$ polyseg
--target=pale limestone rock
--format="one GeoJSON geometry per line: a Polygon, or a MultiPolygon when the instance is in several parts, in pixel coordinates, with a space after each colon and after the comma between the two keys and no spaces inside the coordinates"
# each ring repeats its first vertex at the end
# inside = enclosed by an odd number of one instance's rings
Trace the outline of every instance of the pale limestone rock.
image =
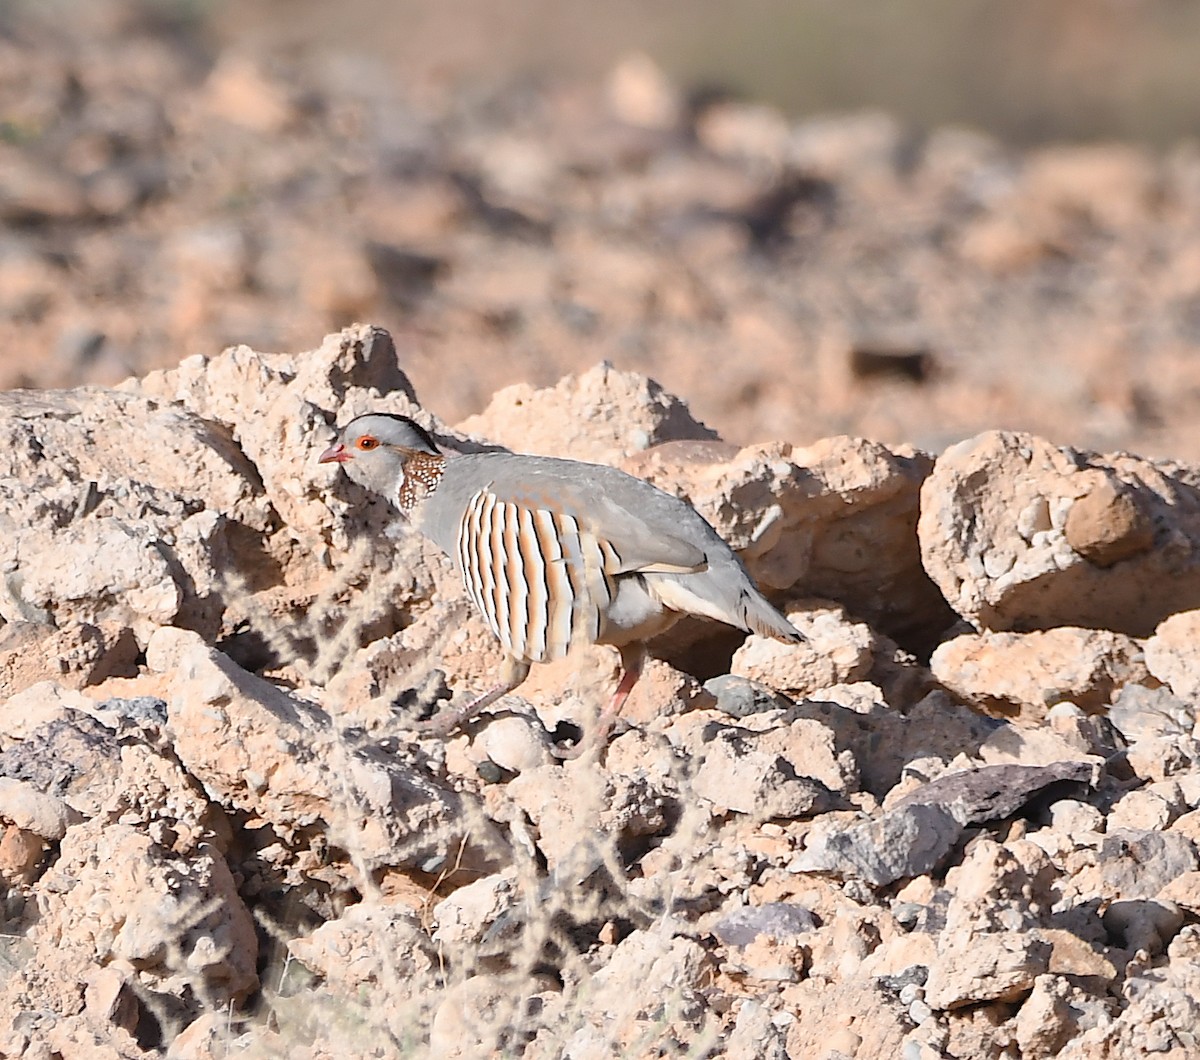
{"type": "Polygon", "coordinates": [[[536,828],[536,842],[555,877],[584,879],[601,864],[611,844],[636,840],[664,833],[678,794],[674,781],[640,771],[625,775],[592,770],[586,760],[577,760],[564,767],[548,766],[526,771],[507,784],[505,795],[525,814],[536,828]]]}
{"type": "MultiPolygon", "coordinates": [[[[919,1037],[920,1029],[904,1039],[902,1055],[908,1060],[941,1060],[945,1055],[936,1045],[919,1037]]],[[[910,1020],[914,1019],[911,1007],[908,1016],[910,1020]]]]}
{"type": "Polygon", "coordinates": [[[1195,704],[1175,696],[1167,686],[1150,688],[1140,685],[1128,685],[1119,692],[1106,716],[1130,744],[1159,737],[1190,736],[1195,728],[1196,716],[1195,704]]]}
{"type": "Polygon", "coordinates": [[[1200,934],[1194,924],[1182,930],[1171,943],[1166,958],[1150,962],[1134,962],[1127,967],[1116,1011],[1110,1011],[1105,1019],[1095,1021],[1065,1046],[1059,1055],[1074,1060],[1087,1060],[1098,1055],[1131,1058],[1152,1055],[1183,1059],[1196,1054],[1200,1041],[1196,1029],[1200,1021],[1200,934]]]}
{"type": "Polygon", "coordinates": [[[56,841],[61,840],[70,826],[82,820],[82,816],[64,801],[51,794],[39,790],[29,782],[0,775],[0,821],[5,821],[42,838],[56,841]]]}
{"type": "Polygon", "coordinates": [[[469,861],[487,862],[498,837],[484,819],[472,819],[466,802],[419,767],[370,745],[358,745],[339,736],[325,712],[242,669],[188,631],[164,629],[154,634],[146,653],[150,670],[176,675],[168,708],[175,750],[184,765],[213,797],[268,819],[285,834],[327,829],[330,841],[370,866],[419,864],[433,866],[454,857],[465,837],[462,853],[469,861]]]}
{"type": "Polygon", "coordinates": [[[71,709],[86,709],[90,702],[88,697],[76,690],[64,687],[56,681],[43,679],[7,697],[0,712],[0,747],[6,746],[12,741],[25,739],[42,727],[56,721],[64,720],[71,709]]]}
{"type": "MultiPolygon", "coordinates": [[[[861,772],[862,787],[882,799],[896,785],[912,763],[926,757],[937,758],[942,767],[964,753],[972,755],[996,728],[996,723],[957,701],[944,692],[936,689],[905,710],[903,715],[881,702],[866,712],[866,738],[854,748],[861,772]]],[[[1076,757],[1059,755],[1055,760],[1076,757]]]]}
{"type": "Polygon", "coordinates": [[[1016,1018],[1015,1035],[1023,1056],[1048,1058],[1058,1055],[1059,1049],[1078,1027],[1073,1001],[1082,993],[1061,976],[1043,975],[1035,979],[1032,990],[1021,1006],[1016,1018]]]}
{"type": "Polygon", "coordinates": [[[118,622],[135,627],[147,637],[150,626],[169,624],[178,615],[184,593],[173,577],[167,560],[155,547],[156,536],[144,528],[136,528],[115,517],[92,519],[87,525],[76,523],[61,531],[34,529],[17,531],[13,558],[18,574],[8,580],[9,596],[1,613],[6,621],[18,621],[29,613],[41,614],[60,622],[68,617],[84,623],[118,622]]]}
{"type": "Polygon", "coordinates": [[[477,753],[479,762],[486,759],[505,770],[514,773],[518,773],[550,764],[553,760],[550,744],[545,732],[525,718],[511,716],[494,718],[481,728],[478,736],[472,743],[472,758],[477,753]]]}
{"type": "Polygon", "coordinates": [[[978,932],[953,937],[941,948],[926,985],[926,1000],[935,1010],[951,1010],[982,1002],[1019,1000],[1031,992],[1037,978],[1047,972],[1051,948],[1049,944],[1023,931],[1001,931],[997,932],[978,932]]]}
{"type": "Polygon", "coordinates": [[[656,63],[646,53],[634,52],[623,57],[609,74],[606,86],[606,101],[613,114],[622,121],[642,128],[664,130],[675,128],[683,116],[684,103],[681,93],[656,63]]]}
{"type": "Polygon", "coordinates": [[[880,943],[893,935],[896,929],[890,917],[880,915],[877,910],[857,908],[847,903],[840,903],[825,924],[826,930],[809,937],[808,943],[812,951],[812,977],[849,980],[859,975],[863,963],[880,943]]]}
{"type": "Polygon", "coordinates": [[[867,677],[874,665],[877,638],[866,624],[850,620],[843,609],[814,604],[809,606],[787,609],[787,618],[806,636],[806,642],[799,644],[785,644],[773,639],[752,634],[734,655],[730,670],[732,674],[752,680],[793,698],[808,697],[829,686],[860,681],[867,677]]]}
{"type": "Polygon", "coordinates": [[[134,393],[96,389],[32,394],[21,392],[0,395],[0,471],[8,471],[0,495],[0,527],[13,542],[0,577],[0,615],[7,621],[53,622],[57,625],[116,622],[134,628],[144,640],[153,626],[177,620],[215,634],[223,604],[214,583],[242,575],[261,557],[263,546],[252,542],[270,531],[273,519],[255,470],[223,427],[159,400],[134,393]]]}
{"type": "Polygon", "coordinates": [[[878,713],[888,708],[888,696],[878,685],[870,681],[838,682],[819,689],[811,702],[818,703],[833,707],[840,707],[849,712],[865,716],[878,713]]]}
{"type": "Polygon", "coordinates": [[[786,1004],[793,1012],[814,1014],[796,1019],[787,1025],[786,1047],[788,1057],[815,1057],[830,1058],[842,1056],[848,1057],[893,1058],[905,1055],[903,1042],[909,1026],[907,1009],[894,992],[887,989],[877,981],[855,977],[848,980],[809,980],[786,987],[786,1004]]]}
{"type": "Polygon", "coordinates": [[[828,808],[831,802],[828,790],[812,778],[796,775],[784,758],[773,750],[760,748],[753,739],[745,739],[732,727],[721,727],[705,744],[703,755],[692,777],[692,789],[696,795],[708,800],[719,813],[727,810],[769,818],[791,818],[815,815],[828,808]]]}
{"type": "Polygon", "coordinates": [[[1093,913],[1089,923],[1080,928],[1081,933],[1063,928],[1044,927],[1036,928],[1034,935],[1050,945],[1049,973],[1074,977],[1091,977],[1101,981],[1109,981],[1117,975],[1115,959],[1121,955],[1109,956],[1104,945],[1103,929],[1093,913]]]}
{"type": "Polygon", "coordinates": [[[779,939],[761,935],[755,940],[727,955],[724,966],[731,973],[744,975],[766,983],[798,982],[807,973],[810,959],[809,947],[793,939],[779,939]]]}
{"type": "Polygon", "coordinates": [[[1131,829],[1161,831],[1167,828],[1187,807],[1178,800],[1171,798],[1168,792],[1142,788],[1126,793],[1112,806],[1107,818],[1107,828],[1112,829],[1131,829]]]}
{"type": "Polygon", "coordinates": [[[936,936],[926,932],[916,931],[905,933],[899,933],[884,939],[862,959],[861,973],[875,978],[892,977],[901,977],[912,968],[928,968],[936,958],[936,936]]]}
{"type": "Polygon", "coordinates": [[[1161,192],[1159,172],[1149,151],[1132,144],[1098,143],[1043,146],[1029,154],[1022,177],[1023,194],[1043,209],[1052,210],[1068,217],[1084,216],[1106,228],[1119,230],[1145,222],[1161,192]]]}
{"type": "Polygon", "coordinates": [[[792,816],[797,812],[806,815],[827,804],[831,793],[847,794],[859,789],[859,775],[856,751],[864,737],[861,715],[829,703],[812,702],[750,715],[735,722],[719,711],[694,711],[675,720],[665,732],[670,742],[689,760],[696,763],[691,777],[695,790],[717,806],[743,813],[763,813],[769,816],[792,816]]]}
{"type": "Polygon", "coordinates": [[[644,775],[662,782],[670,781],[673,788],[677,785],[683,763],[678,752],[671,744],[667,734],[639,728],[633,728],[611,739],[604,761],[605,768],[615,776],[626,776],[644,775]]]}
{"type": "Polygon", "coordinates": [[[1181,514],[1200,502],[1200,473],[1171,463],[1155,463],[1123,454],[1101,456],[1053,446],[1041,438],[1013,432],[989,431],[946,449],[922,487],[922,509],[918,529],[924,565],[955,611],[981,629],[1026,631],[1070,624],[1147,637],[1165,616],[1200,603],[1200,581],[1191,575],[1200,567],[1200,530],[1181,514]],[[1070,518],[1079,503],[1087,506],[1086,520],[1070,518]],[[1105,503],[1088,501],[1098,495],[1105,503]]]}
{"type": "Polygon", "coordinates": [[[429,1040],[432,1055],[447,1060],[472,1060],[476,1057],[501,1055],[511,1038],[511,1027],[523,1025],[527,1010],[538,1012],[560,1040],[568,1031],[555,1018],[557,1007],[554,987],[546,978],[517,972],[508,974],[478,974],[456,983],[435,996],[437,1007],[429,1024],[429,1040]]]}
{"type": "Polygon", "coordinates": [[[22,963],[10,973],[0,987],[0,1054],[16,1057],[35,1056],[48,1058],[54,1055],[48,1047],[47,1037],[54,1032],[60,1022],[80,1017],[84,1009],[84,982],[95,969],[95,955],[81,944],[38,947],[27,936],[15,950],[22,963]],[[46,1015],[32,1026],[27,1013],[40,1010],[46,1015]]]}
{"type": "Polygon", "coordinates": [[[717,156],[738,160],[773,171],[783,164],[789,152],[790,129],[782,111],[768,105],[727,101],[708,106],[700,115],[696,124],[696,135],[701,144],[717,156]]]}
{"type": "MultiPolygon", "coordinates": [[[[1094,226],[1122,230],[1144,218],[1153,211],[1161,177],[1151,159],[1139,148],[1116,144],[1050,145],[1032,153],[1018,169],[1015,158],[1007,164],[1005,175],[997,182],[1004,193],[989,196],[991,209],[970,220],[960,247],[969,259],[998,273],[1015,272],[1043,261],[1074,252],[1078,245],[1081,219],[1094,226]]],[[[992,165],[993,180],[1000,166],[992,165]]]]}
{"type": "Polygon", "coordinates": [[[222,808],[210,802],[195,780],[181,766],[171,753],[161,750],[166,742],[160,725],[156,732],[126,733],[121,737],[119,772],[107,790],[101,814],[119,809],[121,822],[138,826],[157,842],[178,853],[190,853],[203,844],[226,853],[233,841],[233,829],[222,808]],[[143,741],[154,740],[154,745],[143,741]]]}
{"type": "Polygon", "coordinates": [[[1161,832],[1132,829],[1108,829],[1098,848],[1081,850],[1065,860],[1062,888],[1065,894],[1091,895],[1103,894],[1112,899],[1152,899],[1173,879],[1200,867],[1195,845],[1190,839],[1176,831],[1161,832]]]}
{"type": "Polygon", "coordinates": [[[1169,830],[1190,840],[1200,850],[1200,810],[1193,810],[1181,815],[1171,826],[1169,830]]]}
{"type": "Polygon", "coordinates": [[[139,649],[131,629],[121,623],[107,622],[100,626],[70,623],[59,629],[17,621],[5,624],[0,630],[0,702],[42,680],[55,680],[62,686],[76,688],[98,683],[113,675],[131,676],[136,673],[136,659],[139,649]]]}
{"type": "Polygon", "coordinates": [[[1105,817],[1097,808],[1086,803],[1071,799],[1057,800],[1050,808],[1051,826],[1054,830],[1070,835],[1102,832],[1105,824],[1105,817]]]}
{"type": "Polygon", "coordinates": [[[1104,757],[1089,739],[1072,728],[1058,729],[1050,725],[1024,727],[1019,721],[1014,723],[1007,722],[993,730],[979,746],[977,753],[980,760],[988,764],[1048,765],[1064,761],[1088,761],[1100,766],[1104,757]]]}
{"type": "Polygon", "coordinates": [[[4,515],[19,511],[28,525],[84,519],[92,512],[135,519],[156,513],[144,511],[144,502],[153,500],[181,519],[187,515],[188,499],[203,498],[206,506],[263,531],[269,516],[251,463],[218,421],[205,419],[128,384],[121,390],[86,388],[68,391],[12,391],[0,395],[0,436],[4,441],[0,472],[8,484],[1,493],[4,515]]]}
{"type": "Polygon", "coordinates": [[[592,978],[590,986],[602,996],[610,1009],[616,1009],[617,1019],[650,1020],[670,1017],[672,1007],[678,1009],[700,988],[713,969],[713,959],[704,947],[690,938],[670,935],[666,930],[635,930],[623,939],[612,951],[607,961],[592,978]]]}
{"type": "MultiPolygon", "coordinates": [[[[443,553],[401,520],[385,531],[374,523],[380,513],[351,511],[351,516],[333,536],[352,531],[361,535],[347,552],[333,555],[336,594],[326,589],[320,598],[330,607],[324,620],[343,623],[336,634],[325,639],[306,678],[326,687],[329,711],[376,729],[387,715],[392,701],[412,694],[437,693],[442,682],[432,672],[441,669],[453,690],[461,694],[478,691],[494,682],[504,656],[498,642],[467,598],[461,578],[443,553]]],[[[331,577],[329,571],[303,578],[302,583],[321,585],[331,577]]],[[[308,636],[321,629],[302,621],[300,631],[308,636]]]]}
{"type": "Polygon", "coordinates": [[[1164,736],[1156,738],[1141,739],[1128,748],[1126,756],[1130,769],[1138,777],[1155,782],[1194,773],[1200,763],[1200,742],[1191,737],[1179,736],[1164,736]]]}
{"type": "Polygon", "coordinates": [[[1197,657],[1197,646],[1200,642],[1200,610],[1191,610],[1171,615],[1164,619],[1146,643],[1145,650],[1146,664],[1153,676],[1168,685],[1176,697],[1194,704],[1200,696],[1200,661],[1197,657]]]}
{"type": "Polygon", "coordinates": [[[291,98],[287,85],[264,70],[249,56],[240,52],[226,51],[207,76],[199,99],[205,110],[224,121],[244,128],[265,137],[281,136],[288,127],[300,119],[302,111],[299,101],[291,98]]]}
{"type": "Polygon", "coordinates": [[[922,568],[915,535],[920,487],[932,464],[925,454],[890,449],[861,439],[840,437],[823,440],[803,450],[784,443],[757,444],[738,451],[697,442],[667,443],[625,460],[621,467],[667,491],[687,498],[741,556],[752,576],[765,592],[789,592],[835,600],[906,647],[931,645],[954,617],[922,568]]]}
{"type": "MultiPolygon", "coordinates": [[[[536,666],[518,691],[520,696],[529,700],[546,726],[552,729],[560,720],[570,720],[586,730],[610,703],[619,679],[619,658],[610,646],[585,646],[573,650],[568,658],[536,666]]],[[[696,679],[662,660],[650,658],[619,715],[632,725],[645,726],[712,705],[713,698],[696,679]]]]}
{"type": "MultiPolygon", "coordinates": [[[[44,1008],[36,1010],[25,1007],[14,1009],[13,1030],[8,1034],[0,1034],[0,1049],[7,1055],[32,1060],[51,1060],[58,1057],[87,1057],[91,1060],[143,1060],[146,1054],[133,1035],[123,1028],[104,1023],[87,1012],[64,1015],[60,1011],[44,1008]],[[35,1010],[38,1014],[31,1020],[28,1014],[35,1010]]],[[[26,1006],[33,1003],[25,998],[26,1006]]]]}
{"type": "Polygon", "coordinates": [[[963,826],[947,809],[937,805],[917,805],[885,813],[875,818],[858,821],[840,830],[815,830],[809,835],[807,847],[787,866],[790,872],[829,872],[841,878],[858,878],[878,887],[932,871],[940,864],[961,837],[963,826]]]}
{"type": "Polygon", "coordinates": [[[865,110],[855,113],[836,117],[826,116],[811,117],[797,124],[793,132],[790,156],[793,165],[828,179],[862,181],[869,185],[879,182],[890,183],[895,178],[905,136],[904,130],[895,117],[881,110],[865,110]]]}
{"type": "Polygon", "coordinates": [[[288,941],[289,953],[320,976],[337,992],[352,995],[362,990],[383,991],[391,1005],[405,1001],[411,993],[431,985],[430,977],[436,968],[435,949],[417,914],[404,906],[366,901],[350,906],[340,917],[322,924],[308,936],[288,941]]]}
{"type": "Polygon", "coordinates": [[[1155,897],[1162,902],[1170,902],[1187,911],[1194,916],[1200,911],[1200,871],[1192,870],[1183,873],[1166,884],[1155,897]]]}
{"type": "Polygon", "coordinates": [[[454,948],[466,946],[476,946],[481,943],[499,919],[514,909],[519,895],[515,872],[509,871],[486,877],[463,886],[434,906],[432,939],[436,943],[454,948]]]}
{"type": "Polygon", "coordinates": [[[578,376],[568,376],[553,387],[538,389],[522,383],[500,390],[483,412],[458,424],[458,430],[520,452],[554,456],[599,463],[615,463],[623,457],[665,442],[684,439],[713,440],[716,434],[693,419],[684,402],[666,392],[655,382],[635,373],[620,371],[603,363],[578,376]]]}
{"type": "Polygon", "coordinates": [[[1058,874],[1050,860],[1041,850],[1029,843],[1023,843],[1019,852],[1001,845],[990,839],[980,837],[970,848],[962,862],[946,873],[946,887],[953,893],[946,914],[946,937],[965,935],[972,931],[1015,932],[1034,926],[1048,916],[1053,903],[1051,888],[1058,874]]]}
{"type": "Polygon", "coordinates": [[[237,1000],[258,987],[255,965],[258,945],[253,920],[238,895],[232,875],[220,851],[202,844],[185,856],[171,852],[134,827],[97,820],[71,828],[62,842],[60,858],[37,885],[42,918],[34,941],[39,948],[84,944],[102,964],[120,961],[123,968],[137,968],[139,984],[150,989],[180,994],[198,987],[213,997],[237,1000]]]}
{"type": "Polygon", "coordinates": [[[1041,721],[1050,706],[1068,700],[1086,711],[1096,712],[1109,704],[1117,691],[1125,685],[1145,682],[1150,678],[1139,646],[1132,638],[1108,631],[1063,627],[1028,633],[989,632],[960,635],[940,644],[931,657],[930,669],[941,684],[991,714],[1032,722],[1041,721]]]}
{"type": "Polygon", "coordinates": [[[47,850],[47,843],[40,835],[13,824],[5,824],[0,820],[0,880],[8,887],[17,888],[33,882],[37,877],[47,850]]]}
{"type": "Polygon", "coordinates": [[[85,1011],[99,1021],[122,1029],[129,1033],[135,1033],[139,1019],[139,1008],[127,974],[110,965],[99,969],[92,973],[87,980],[84,997],[85,1011]]]}
{"type": "MultiPolygon", "coordinates": [[[[517,1021],[547,1055],[635,1054],[653,1033],[687,1044],[731,1027],[729,979],[774,983],[768,1006],[746,1015],[742,1035],[788,1055],[976,1055],[1000,1040],[1042,1057],[1089,1035],[1118,1049],[1186,1047],[1191,930],[1200,794],[1192,732],[1191,615],[1163,620],[1141,659],[1127,628],[956,637],[934,655],[937,679],[970,700],[995,699],[1045,722],[1032,730],[992,723],[953,701],[876,629],[931,647],[952,617],[919,565],[915,512],[928,458],[840,438],[800,451],[778,443],[742,450],[690,439],[628,455],[695,422],[643,378],[603,368],[488,411],[513,448],[529,449],[521,432],[618,460],[695,501],[810,636],[810,644],[786,648],[750,637],[734,658],[736,676],[706,692],[683,670],[692,629],[650,664],[604,757],[554,766],[536,720],[587,722],[613,691],[613,653],[602,647],[536,671],[522,691],[448,743],[397,736],[395,697],[434,694],[439,660],[460,692],[495,676],[496,645],[465,607],[452,567],[375,507],[313,459],[338,422],[373,407],[414,414],[428,425],[381,334],[354,327],[305,355],[266,355],[240,348],[113,391],[0,401],[13,472],[0,512],[28,542],[3,574],[4,615],[61,627],[17,625],[0,634],[0,754],[38,779],[12,782],[68,809],[51,830],[65,852],[41,880],[46,842],[23,822],[0,838],[0,870],[53,914],[32,936],[38,959],[5,987],[4,1001],[38,1006],[41,1030],[0,1025],[9,1052],[74,1051],[137,1026],[123,999],[135,985],[179,996],[185,978],[170,971],[170,942],[182,937],[189,974],[240,998],[246,967],[222,948],[243,901],[221,874],[233,835],[225,811],[245,816],[264,841],[237,871],[244,895],[270,913],[278,880],[319,889],[388,883],[368,897],[293,943],[291,951],[326,980],[298,1000],[347,1007],[349,992],[370,990],[381,1037],[425,1026],[444,1056],[513,1047],[517,1021]],[[234,570],[273,612],[300,611],[328,584],[328,544],[369,537],[360,573],[349,560],[322,622],[360,611],[319,666],[288,668],[298,693],[262,681],[210,646],[243,618],[222,577],[234,570]],[[553,984],[494,971],[518,958],[529,916],[566,917],[577,931],[591,901],[604,923],[585,959],[553,984]],[[694,916],[710,902],[760,911],[802,905],[815,913],[811,933],[705,951],[694,916]],[[153,908],[122,875],[140,864],[158,892],[230,894],[202,941],[170,902],[153,908]],[[983,762],[1058,765],[1040,779],[958,791],[936,787],[983,762]],[[1093,764],[1154,781],[1123,792],[1105,819],[1083,793],[1093,764]],[[105,674],[105,654],[126,628],[140,637],[151,671],[130,680],[105,674]],[[487,874],[437,902],[433,940],[421,909],[440,870],[460,869],[459,854],[487,874]],[[1034,792],[1066,779],[1080,785],[1076,799],[1055,796],[1048,828],[1012,817],[1034,792]],[[96,438],[100,412],[177,446],[140,457],[127,437],[96,438]],[[1122,997],[1091,996],[1137,948],[1158,954],[1164,973],[1131,965],[1122,997]],[[78,560],[98,541],[117,562],[77,574],[35,554],[34,543],[78,560]],[[916,873],[921,883],[884,912],[869,887],[916,873]],[[145,693],[169,700],[169,725],[116,699],[145,693]],[[508,829],[534,875],[519,884],[494,823],[508,829]],[[1111,701],[1131,746],[1122,760],[1101,716],[1111,701]],[[687,927],[672,939],[658,913],[665,893],[687,927]],[[480,763],[521,774],[481,785],[480,763]],[[29,456],[47,440],[58,447],[45,468],[29,456]],[[868,816],[820,812],[833,804],[833,794],[868,816]],[[444,973],[460,984],[438,996],[431,980],[444,973]],[[837,596],[848,612],[798,599],[837,596]],[[105,623],[95,644],[86,640],[85,621],[105,623]],[[64,687],[101,681],[88,698],[64,687]],[[1091,898],[1111,900],[1102,924],[1091,898]],[[37,490],[11,487],[36,471],[37,490]],[[1144,1023],[1113,1019],[1123,1007],[1144,1023]]],[[[1070,561],[1044,576],[1049,585],[1081,563],[1104,581],[1080,594],[1097,608],[1111,588],[1113,626],[1136,596],[1117,576],[1159,557],[1149,598],[1184,592],[1186,562],[1165,590],[1167,559],[1191,556],[1182,506],[1145,522],[1167,494],[1186,501],[1192,473],[1123,457],[1091,463],[1030,443],[1065,487],[1015,502],[984,487],[1025,488],[1002,445],[985,473],[941,482],[926,508],[956,503],[993,536],[1012,524],[1026,546],[1070,561]]],[[[1001,548],[978,553],[977,585],[1001,582],[1021,566],[1001,548]]],[[[207,1055],[220,1039],[204,1014],[178,1039],[178,1055],[207,1055]]],[[[512,145],[494,164],[509,182],[537,182],[512,145]]],[[[616,253],[609,264],[641,283],[643,262],[616,253]]],[[[770,154],[738,135],[727,150],[770,154]]],[[[263,1031],[282,1054],[295,1044],[263,1031]]]]}
{"type": "Polygon", "coordinates": [[[179,1033],[170,1044],[166,1054],[168,1060],[214,1060],[229,1046],[228,1017],[223,1013],[202,1013],[179,1033]]]}
{"type": "Polygon", "coordinates": [[[724,1043],[725,1056],[730,1060],[786,1060],[786,1053],[781,1029],[772,1022],[772,1014],[766,1003],[752,998],[744,998],[737,1003],[735,1022],[724,1043]]]}
{"type": "MultiPolygon", "coordinates": [[[[643,673],[620,712],[622,718],[634,725],[650,725],[658,719],[712,707],[714,702],[712,695],[692,676],[661,660],[651,658],[646,661],[643,673]]],[[[610,684],[609,694],[616,685],[610,684]]]]}

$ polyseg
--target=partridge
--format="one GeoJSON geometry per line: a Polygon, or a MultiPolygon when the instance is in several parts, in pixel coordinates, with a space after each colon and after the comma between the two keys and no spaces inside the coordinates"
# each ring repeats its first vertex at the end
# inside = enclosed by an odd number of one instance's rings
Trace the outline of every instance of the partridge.
{"type": "Polygon", "coordinates": [[[521,684],[533,663],[561,659],[573,645],[592,642],[617,647],[623,672],[611,702],[599,721],[591,742],[602,742],[643,669],[647,641],[670,627],[684,614],[702,616],[785,642],[801,642],[804,636],[762,596],[731,548],[689,504],[615,468],[570,460],[505,452],[443,453],[424,429],[407,417],[375,412],[352,419],[318,460],[339,463],[352,480],[387,499],[456,562],[468,595],[507,652],[500,681],[491,689],[443,712],[423,727],[444,734],[521,684]]]}

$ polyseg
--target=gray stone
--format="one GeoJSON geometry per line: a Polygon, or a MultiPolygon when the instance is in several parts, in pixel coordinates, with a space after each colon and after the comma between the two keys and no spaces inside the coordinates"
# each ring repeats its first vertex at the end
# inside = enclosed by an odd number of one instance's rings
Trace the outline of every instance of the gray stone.
{"type": "Polygon", "coordinates": [[[704,688],[717,699],[715,708],[738,719],[769,710],[786,708],[790,702],[786,697],[759,683],[734,674],[723,674],[704,682],[704,688]]]}
{"type": "Polygon", "coordinates": [[[726,945],[747,946],[762,934],[773,939],[789,939],[816,930],[819,925],[817,919],[810,910],[798,904],[782,902],[772,902],[757,906],[746,906],[725,915],[713,927],[714,934],[726,945]]]}
{"type": "Polygon", "coordinates": [[[837,876],[861,878],[873,886],[885,886],[899,880],[932,872],[952,851],[962,836],[963,826],[947,808],[933,804],[913,804],[831,834],[825,835],[809,846],[788,865],[788,871],[827,873],[837,876]]]}

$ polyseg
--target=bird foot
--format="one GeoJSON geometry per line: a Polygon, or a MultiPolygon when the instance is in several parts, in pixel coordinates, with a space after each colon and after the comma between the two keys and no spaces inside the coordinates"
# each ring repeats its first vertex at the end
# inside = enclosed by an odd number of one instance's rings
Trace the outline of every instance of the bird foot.
{"type": "MultiPolygon", "coordinates": [[[[452,734],[466,722],[477,715],[482,708],[489,705],[505,693],[508,689],[495,689],[480,696],[470,697],[456,705],[452,704],[430,718],[412,722],[410,727],[418,736],[444,738],[452,734]]],[[[572,761],[587,757],[594,750],[597,758],[603,757],[618,720],[617,712],[610,707],[598,717],[595,726],[574,745],[551,744],[550,753],[554,758],[564,761],[572,761]]]]}
{"type": "Polygon", "coordinates": [[[529,662],[509,656],[505,662],[499,683],[487,691],[464,699],[457,704],[453,703],[431,718],[413,723],[414,728],[419,734],[446,737],[485,708],[517,688],[529,673],[529,662]]]}
{"type": "Polygon", "coordinates": [[[594,750],[597,758],[602,757],[608,747],[618,717],[612,712],[604,712],[597,720],[596,724],[591,731],[586,733],[578,743],[572,746],[554,745],[551,750],[553,756],[561,760],[570,761],[586,757],[594,750]]]}
{"type": "Polygon", "coordinates": [[[411,722],[409,727],[420,736],[439,737],[445,737],[451,735],[463,719],[457,717],[455,709],[449,708],[448,709],[427,719],[411,722]]]}
{"type": "Polygon", "coordinates": [[[435,737],[448,737],[481,711],[480,710],[494,701],[483,696],[466,698],[457,704],[450,703],[429,718],[409,722],[409,727],[420,736],[435,737]]]}

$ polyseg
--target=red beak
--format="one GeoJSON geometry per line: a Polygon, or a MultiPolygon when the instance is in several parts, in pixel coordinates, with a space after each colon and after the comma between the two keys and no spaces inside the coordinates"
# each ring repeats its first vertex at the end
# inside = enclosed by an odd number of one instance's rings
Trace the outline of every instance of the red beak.
{"type": "Polygon", "coordinates": [[[342,443],[338,442],[327,448],[321,455],[318,460],[319,463],[328,463],[332,462],[343,463],[352,458],[350,454],[342,443]]]}

